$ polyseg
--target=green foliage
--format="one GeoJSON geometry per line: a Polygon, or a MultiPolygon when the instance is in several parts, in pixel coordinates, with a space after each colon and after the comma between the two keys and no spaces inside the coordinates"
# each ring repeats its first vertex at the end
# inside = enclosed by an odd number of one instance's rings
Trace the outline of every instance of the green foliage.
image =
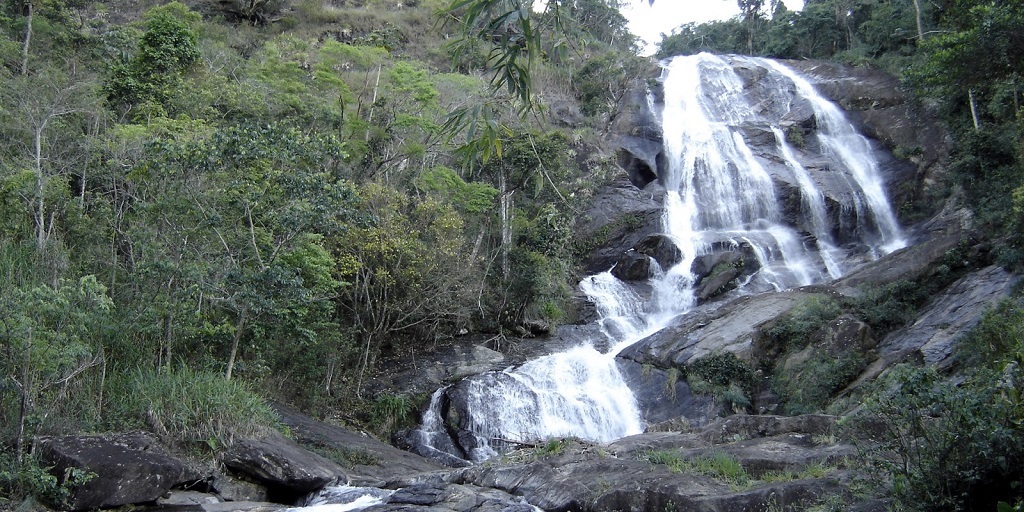
{"type": "Polygon", "coordinates": [[[384,394],[376,398],[371,409],[371,421],[376,427],[376,432],[387,437],[397,429],[407,427],[415,423],[416,419],[414,414],[415,410],[413,402],[408,396],[400,394],[384,394]]]}
{"type": "Polygon", "coordinates": [[[162,115],[173,90],[180,82],[182,75],[190,71],[199,61],[201,57],[198,47],[198,35],[193,27],[200,19],[198,14],[191,11],[181,3],[173,2],[166,5],[154,8],[146,13],[144,24],[145,30],[139,40],[137,50],[134,56],[111,65],[105,85],[108,103],[122,113],[128,113],[135,109],[141,109],[141,113],[133,113],[134,117],[141,118],[144,113],[162,115]]]}
{"type": "Polygon", "coordinates": [[[75,470],[63,484],[44,467],[40,463],[36,458],[31,456],[18,460],[8,453],[0,452],[0,507],[14,507],[27,497],[33,497],[45,503],[61,506],[69,496],[70,489],[75,485],[88,480],[88,475],[82,474],[81,470],[75,470]]]}
{"type": "Polygon", "coordinates": [[[993,509],[999,499],[1019,498],[1021,491],[1018,486],[1023,477],[1024,453],[1019,442],[1024,418],[1020,394],[1011,392],[1018,389],[1023,376],[1018,363],[1006,365],[1001,371],[980,371],[972,374],[961,384],[946,380],[933,369],[901,366],[895,368],[879,381],[877,392],[865,403],[869,413],[886,428],[878,451],[869,453],[869,462],[886,476],[896,499],[910,510],[940,510],[993,509]]]}
{"type": "Polygon", "coordinates": [[[861,374],[867,363],[864,356],[854,349],[839,356],[824,353],[818,354],[796,368],[787,368],[777,371],[773,379],[773,387],[780,395],[783,413],[789,415],[809,414],[823,411],[831,398],[861,374]]]}
{"type": "MultiPolygon", "coordinates": [[[[0,416],[5,418],[1,432],[6,439],[14,439],[16,451],[26,449],[25,441],[32,436],[63,430],[63,422],[96,423],[96,404],[86,391],[80,397],[76,393],[91,380],[92,370],[101,363],[102,345],[106,336],[113,306],[104,286],[98,283],[94,276],[84,276],[76,282],[60,281],[54,286],[41,283],[16,284],[18,280],[29,276],[17,276],[11,286],[0,289],[0,370],[5,376],[5,383],[0,389],[0,416]]],[[[2,269],[4,274],[20,273],[17,267],[2,269]]],[[[19,263],[5,258],[4,264],[19,263]]]]}
{"type": "Polygon", "coordinates": [[[946,252],[930,274],[913,281],[902,279],[881,286],[867,287],[862,291],[862,295],[854,300],[851,305],[861,319],[872,327],[877,336],[894,329],[903,326],[915,316],[918,309],[936,293],[948,286],[972,269],[985,261],[986,256],[972,249],[970,241],[963,239],[955,247],[946,252]]]}
{"type": "Polygon", "coordinates": [[[992,367],[1008,360],[1017,352],[1024,350],[1024,311],[1018,299],[1005,299],[984,313],[977,325],[958,342],[956,352],[959,362],[965,367],[992,367]]]}
{"type": "Polygon", "coordinates": [[[194,369],[185,364],[174,364],[159,370],[140,368],[113,372],[110,379],[108,427],[120,430],[147,428],[158,435],[165,441],[181,447],[202,452],[215,452],[233,443],[235,439],[261,436],[278,427],[277,414],[246,383],[225,380],[220,373],[194,369]]]}
{"type": "Polygon", "coordinates": [[[699,394],[711,394],[718,400],[729,406],[730,410],[737,411],[745,411],[751,404],[750,398],[756,392],[758,384],[754,371],[749,365],[741,360],[733,352],[722,352],[702,357],[687,366],[685,370],[687,381],[694,393],[699,394]]]}
{"type": "Polygon", "coordinates": [[[786,350],[798,350],[807,346],[811,341],[812,335],[837,317],[842,313],[842,308],[840,303],[832,297],[824,296],[812,296],[793,308],[788,314],[766,330],[763,334],[773,340],[768,345],[778,346],[786,350]]]}
{"type": "Polygon", "coordinates": [[[493,208],[498,192],[495,188],[485,183],[464,181],[455,171],[446,167],[440,166],[425,171],[419,178],[418,186],[425,191],[434,194],[467,214],[479,215],[493,208]]]}
{"type": "Polygon", "coordinates": [[[709,454],[695,457],[684,457],[678,450],[658,450],[648,452],[642,455],[643,459],[653,464],[664,465],[668,466],[672,471],[702,476],[706,476],[727,481],[735,487],[742,487],[750,484],[751,478],[735,457],[723,452],[713,452],[709,454]]]}

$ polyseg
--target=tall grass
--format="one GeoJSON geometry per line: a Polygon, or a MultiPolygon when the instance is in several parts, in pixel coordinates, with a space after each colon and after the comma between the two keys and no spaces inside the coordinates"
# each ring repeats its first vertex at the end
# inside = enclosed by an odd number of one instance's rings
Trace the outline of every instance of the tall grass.
{"type": "Polygon", "coordinates": [[[238,381],[226,381],[221,373],[192,369],[182,364],[168,368],[156,369],[135,369],[112,378],[108,419],[109,427],[118,429],[133,428],[147,428],[169,443],[186,448],[213,450],[232,443],[237,437],[254,437],[264,435],[276,427],[278,423],[276,412],[245,383],[238,381]]]}

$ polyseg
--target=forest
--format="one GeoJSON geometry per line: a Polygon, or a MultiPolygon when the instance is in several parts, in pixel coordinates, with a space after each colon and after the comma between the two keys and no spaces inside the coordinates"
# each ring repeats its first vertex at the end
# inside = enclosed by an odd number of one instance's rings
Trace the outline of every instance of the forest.
{"type": "MultiPolygon", "coordinates": [[[[545,333],[577,316],[572,298],[590,242],[575,235],[590,196],[618,172],[605,141],[622,98],[639,77],[655,76],[656,62],[642,56],[614,0],[551,0],[540,10],[523,0],[108,0],[11,0],[0,6],[0,506],[26,495],[59,495],[62,486],[33,460],[31,446],[36,436],[67,433],[147,430],[183,450],[206,454],[239,438],[278,428],[269,403],[275,400],[383,435],[396,419],[406,422],[423,399],[365,389],[389,354],[413,352],[462,335],[498,342],[545,333]]],[[[732,20],[680,27],[660,43],[657,58],[707,51],[797,59],[823,59],[895,73],[920,107],[940,111],[955,143],[946,182],[913,208],[929,209],[952,197],[970,207],[1004,268],[1024,267],[1024,105],[1024,4],[1008,0],[809,0],[800,12],[774,1],[738,0],[743,14],[732,20]]],[[[988,351],[976,384],[990,390],[1007,361],[1024,364],[1024,322],[1014,304],[1008,314],[987,317],[975,343],[988,351]]],[[[1024,450],[1008,444],[1024,419],[1019,382],[1011,406],[984,417],[1006,437],[971,440],[1005,451],[1007,464],[1024,461],[1024,450]]],[[[909,483],[908,500],[927,500],[909,483]]]]}

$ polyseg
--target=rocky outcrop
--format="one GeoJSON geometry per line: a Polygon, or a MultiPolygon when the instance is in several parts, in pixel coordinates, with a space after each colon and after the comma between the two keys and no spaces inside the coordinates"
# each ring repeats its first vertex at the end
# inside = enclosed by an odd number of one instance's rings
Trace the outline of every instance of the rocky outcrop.
{"type": "Polygon", "coordinates": [[[887,336],[880,347],[882,354],[888,356],[909,351],[917,352],[925,364],[941,366],[951,365],[955,342],[977,323],[985,312],[1010,295],[1013,287],[1018,281],[1018,277],[996,266],[991,266],[968,274],[950,286],[931,302],[914,323],[887,336]]]}
{"type": "Polygon", "coordinates": [[[611,271],[612,275],[623,281],[644,281],[654,275],[654,271],[652,265],[652,259],[648,256],[631,249],[622,254],[611,271]]]}
{"type": "Polygon", "coordinates": [[[633,86],[624,96],[619,108],[619,113],[611,127],[613,143],[618,147],[617,156],[619,166],[625,170],[630,181],[636,188],[642,189],[657,179],[660,174],[659,170],[666,165],[663,149],[661,127],[656,114],[650,110],[648,84],[643,80],[637,80],[633,86]]]}
{"type": "Polygon", "coordinates": [[[933,109],[908,100],[896,77],[872,67],[864,66],[853,67],[831,62],[806,60],[802,61],[786,61],[787,65],[799,71],[808,78],[822,94],[837,103],[853,117],[867,134],[914,163],[916,168],[913,178],[902,183],[890,179],[888,188],[895,197],[894,204],[901,204],[911,195],[921,196],[925,190],[938,184],[945,172],[952,141],[933,109]]]}
{"type": "Polygon", "coordinates": [[[691,265],[690,271],[694,277],[694,293],[699,302],[705,302],[735,288],[739,278],[751,275],[759,269],[760,265],[752,248],[749,244],[741,244],[737,246],[728,245],[713,248],[712,252],[696,257],[691,265]]]}
{"type": "Polygon", "coordinates": [[[122,434],[118,435],[53,437],[40,440],[38,448],[41,462],[63,483],[71,489],[65,505],[69,510],[87,510],[154,501],[173,487],[202,478],[179,459],[168,454],[154,439],[144,434],[122,434]]]}
{"type": "Polygon", "coordinates": [[[581,227],[580,239],[589,241],[591,249],[583,262],[583,266],[587,273],[592,274],[607,271],[618,261],[620,255],[636,245],[643,238],[661,231],[661,197],[665,191],[657,187],[654,191],[641,190],[631,184],[625,176],[619,176],[595,195],[586,214],[585,221],[581,227]]]}
{"type": "Polygon", "coordinates": [[[751,361],[751,345],[761,326],[777,319],[808,298],[816,294],[820,289],[809,288],[784,292],[741,297],[719,307],[699,309],[688,314],[676,324],[668,327],[640,341],[621,352],[618,356],[644,364],[652,364],[666,368],[691,364],[695,360],[715,353],[730,352],[747,361],[751,361]]]}
{"type": "Polygon", "coordinates": [[[441,469],[440,465],[423,457],[394,447],[369,436],[338,426],[315,420],[291,408],[281,404],[274,404],[283,425],[287,426],[300,444],[322,451],[338,453],[341,457],[347,459],[345,471],[353,485],[382,484],[386,481],[418,473],[441,469]]]}
{"type": "Polygon", "coordinates": [[[220,458],[221,462],[234,473],[260,483],[268,489],[268,500],[284,503],[289,503],[310,492],[321,488],[329,484],[348,483],[349,479],[344,469],[336,463],[303,448],[296,443],[279,435],[272,435],[265,439],[250,439],[239,441],[227,449],[220,458]]]}
{"type": "Polygon", "coordinates": [[[709,396],[700,396],[692,394],[688,384],[678,371],[671,372],[649,365],[645,366],[630,360],[619,359],[619,368],[627,384],[634,393],[643,420],[647,425],[661,424],[675,420],[676,424],[696,427],[719,415],[720,409],[709,396]]]}
{"type": "Polygon", "coordinates": [[[605,446],[597,446],[569,440],[553,442],[541,448],[511,453],[501,462],[457,470],[432,477],[435,482],[466,483],[498,489],[521,496],[528,502],[545,510],[564,511],[663,510],[676,506],[678,510],[735,511],[764,509],[772,502],[777,506],[808,508],[830,496],[850,494],[844,483],[843,459],[856,451],[850,444],[830,440],[819,444],[815,439],[836,439],[829,436],[835,427],[835,417],[815,416],[805,420],[764,416],[736,428],[722,419],[698,431],[651,433],[628,437],[605,446]],[[670,467],[674,460],[685,461],[722,453],[742,466],[742,474],[732,480],[723,476],[670,467]],[[801,478],[800,473],[811,465],[824,469],[825,476],[801,478]],[[769,483],[758,480],[769,473],[793,475],[788,479],[769,483]]]}

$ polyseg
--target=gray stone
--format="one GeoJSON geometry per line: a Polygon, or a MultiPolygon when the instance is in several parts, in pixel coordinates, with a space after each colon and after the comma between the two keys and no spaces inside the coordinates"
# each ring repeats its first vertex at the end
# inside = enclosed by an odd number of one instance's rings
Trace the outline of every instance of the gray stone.
{"type": "Polygon", "coordinates": [[[352,482],[386,481],[414,474],[441,469],[440,465],[423,457],[394,447],[365,434],[355,432],[343,427],[315,420],[304,414],[282,404],[274,404],[283,424],[289,427],[292,433],[300,443],[311,446],[351,453],[359,455],[359,462],[346,467],[346,473],[350,474],[352,482]]]}
{"type": "Polygon", "coordinates": [[[344,469],[336,463],[309,451],[277,433],[265,439],[250,439],[242,440],[229,447],[221,457],[221,462],[229,469],[235,473],[263,484],[268,488],[268,495],[274,501],[286,502],[330,484],[348,482],[348,477],[344,469]]]}
{"type": "Polygon", "coordinates": [[[645,281],[653,275],[653,271],[651,263],[651,258],[634,250],[629,250],[621,255],[610,273],[622,281],[645,281]]]}
{"type": "Polygon", "coordinates": [[[949,286],[925,308],[914,323],[889,334],[879,347],[881,353],[886,356],[912,351],[919,352],[926,364],[945,366],[950,364],[957,340],[974,327],[986,311],[1008,296],[1019,278],[995,265],[971,273],[949,286]]]}
{"type": "Polygon", "coordinates": [[[816,294],[814,290],[805,289],[741,297],[717,307],[691,312],[676,323],[642,340],[621,352],[619,356],[642,364],[649,363],[663,367],[687,365],[699,358],[725,351],[734,353],[743,360],[752,361],[752,344],[761,327],[787,313],[803,301],[816,294]]]}
{"type": "Polygon", "coordinates": [[[622,174],[606,186],[599,189],[592,199],[584,217],[584,221],[580,227],[580,239],[588,241],[592,247],[582,264],[587,273],[594,274],[609,270],[617,261],[620,255],[633,247],[646,236],[658,233],[661,229],[661,200],[664,190],[653,186],[643,190],[637,188],[622,174]]]}
{"type": "Polygon", "coordinates": [[[197,478],[181,461],[168,454],[151,438],[144,434],[122,434],[116,435],[55,437],[42,439],[39,443],[39,453],[43,465],[51,468],[51,472],[63,483],[67,482],[71,489],[67,502],[71,510],[82,510],[111,507],[154,501],[173,487],[197,478]],[[75,471],[93,476],[83,483],[79,480],[66,481],[75,471]]]}

